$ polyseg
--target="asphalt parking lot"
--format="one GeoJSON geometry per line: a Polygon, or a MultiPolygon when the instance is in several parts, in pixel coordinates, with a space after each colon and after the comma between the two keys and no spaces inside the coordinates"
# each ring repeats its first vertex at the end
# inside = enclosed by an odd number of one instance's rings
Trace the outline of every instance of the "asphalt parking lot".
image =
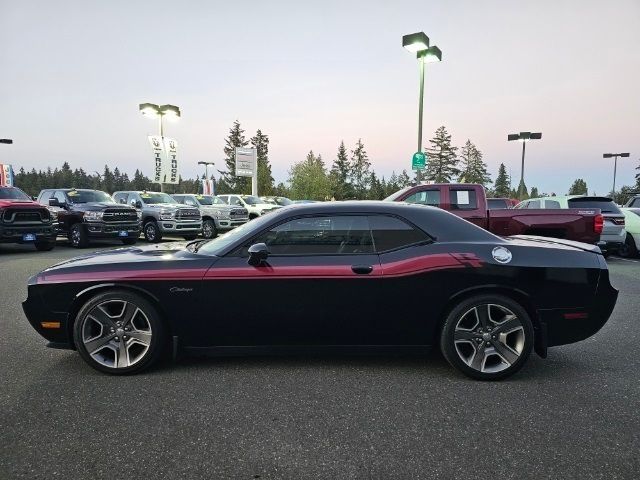
{"type": "Polygon", "coordinates": [[[34,252],[31,246],[0,246],[0,479],[103,478],[249,478],[483,478],[636,479],[640,477],[640,325],[640,260],[609,259],[613,285],[622,292],[612,318],[598,334],[582,343],[551,349],[545,361],[533,354],[523,371],[505,382],[491,383],[468,380],[448,365],[436,351],[427,358],[385,357],[316,357],[186,358],[131,377],[111,377],[92,370],[73,352],[48,349],[23,316],[20,304],[26,295],[26,278],[45,267],[81,253],[61,244],[52,252],[34,252]]]}

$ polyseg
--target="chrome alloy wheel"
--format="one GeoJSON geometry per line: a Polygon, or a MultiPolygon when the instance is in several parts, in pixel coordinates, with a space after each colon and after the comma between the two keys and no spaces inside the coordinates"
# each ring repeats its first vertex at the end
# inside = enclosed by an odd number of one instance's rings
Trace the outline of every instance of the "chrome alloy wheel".
{"type": "Polygon", "coordinates": [[[156,237],[156,226],[151,222],[149,222],[145,227],[145,236],[147,240],[151,242],[155,241],[156,237]]]}
{"type": "Polygon", "coordinates": [[[81,339],[88,354],[98,363],[109,368],[125,368],[133,366],[141,360],[150,348],[152,337],[152,331],[151,324],[147,316],[138,306],[131,302],[123,300],[112,299],[101,303],[93,307],[85,317],[81,329],[81,339]]]}
{"type": "Polygon", "coordinates": [[[512,311],[502,305],[494,304],[482,304],[474,307],[467,311],[460,317],[455,326],[454,335],[455,350],[462,361],[474,370],[483,373],[494,373],[503,371],[515,363],[523,352],[525,344],[525,332],[522,322],[512,311]]]}
{"type": "Polygon", "coordinates": [[[71,242],[73,246],[77,246],[80,244],[81,240],[81,235],[80,228],[82,227],[73,227],[71,231],[71,242]]]}

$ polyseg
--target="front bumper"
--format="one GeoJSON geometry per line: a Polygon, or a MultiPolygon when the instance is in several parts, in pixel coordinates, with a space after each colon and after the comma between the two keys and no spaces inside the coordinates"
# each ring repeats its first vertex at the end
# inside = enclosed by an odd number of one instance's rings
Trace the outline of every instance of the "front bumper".
{"type": "Polygon", "coordinates": [[[201,232],[202,228],[202,221],[192,222],[182,222],[159,220],[157,223],[160,229],[163,233],[196,234],[201,232]]]}
{"type": "Polygon", "coordinates": [[[57,348],[74,348],[68,321],[68,314],[63,312],[53,312],[48,309],[44,303],[42,298],[35,286],[29,285],[27,298],[22,304],[24,313],[32,327],[53,346],[57,348]],[[56,325],[60,325],[55,328],[51,328],[51,325],[56,325]]]}
{"type": "Polygon", "coordinates": [[[47,225],[38,224],[40,225],[26,226],[24,225],[16,226],[0,224],[0,243],[17,243],[21,244],[25,243],[44,242],[54,242],[56,238],[56,229],[53,224],[47,225]],[[25,240],[25,235],[34,235],[36,240],[25,240]]]}
{"type": "Polygon", "coordinates": [[[87,222],[86,225],[88,236],[92,238],[138,238],[141,232],[141,226],[140,222],[111,224],[107,223],[95,223],[87,222]],[[119,232],[127,232],[127,236],[122,236],[119,232]]]}
{"type": "Polygon", "coordinates": [[[245,223],[249,220],[248,217],[241,219],[216,219],[216,228],[219,230],[230,230],[245,223]]]}

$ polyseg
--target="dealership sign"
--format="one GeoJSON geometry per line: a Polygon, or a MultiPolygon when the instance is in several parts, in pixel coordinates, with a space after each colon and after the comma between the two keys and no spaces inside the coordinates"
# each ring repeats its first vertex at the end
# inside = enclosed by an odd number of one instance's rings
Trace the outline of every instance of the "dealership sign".
{"type": "Polygon", "coordinates": [[[12,166],[8,164],[0,164],[0,186],[14,186],[14,178],[12,166]]]}
{"type": "Polygon", "coordinates": [[[235,172],[236,176],[247,177],[253,177],[256,173],[256,148],[245,148],[237,147],[235,150],[235,172]]]}
{"type": "Polygon", "coordinates": [[[152,149],[154,160],[153,183],[170,184],[178,184],[179,179],[177,153],[177,140],[170,138],[153,135],[148,137],[152,149]]]}

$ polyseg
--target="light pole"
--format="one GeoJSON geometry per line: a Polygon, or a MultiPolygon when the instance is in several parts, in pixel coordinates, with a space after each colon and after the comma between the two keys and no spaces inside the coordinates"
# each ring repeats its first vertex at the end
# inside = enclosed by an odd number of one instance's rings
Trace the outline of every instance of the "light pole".
{"type": "MultiPolygon", "coordinates": [[[[139,109],[142,114],[150,118],[154,118],[157,117],[159,122],[159,131],[160,137],[164,137],[163,118],[166,117],[170,119],[178,119],[181,115],[179,107],[170,104],[160,105],[149,103],[139,104],[139,109]]],[[[160,182],[161,192],[164,192],[164,184],[160,182]]]]}
{"type": "Polygon", "coordinates": [[[522,149],[521,172],[521,177],[520,184],[518,190],[518,194],[521,195],[520,189],[524,184],[524,173],[525,151],[525,146],[527,141],[534,140],[539,140],[542,136],[541,132],[534,133],[530,132],[521,132],[518,134],[508,134],[508,141],[522,141],[522,149]]]}
{"type": "Polygon", "coordinates": [[[422,137],[423,115],[424,78],[425,63],[429,63],[441,61],[442,57],[442,51],[436,46],[429,46],[429,38],[423,31],[411,34],[405,35],[402,38],[403,47],[412,53],[416,53],[419,65],[419,102],[418,125],[418,147],[417,152],[422,153],[422,137]]]}
{"type": "Polygon", "coordinates": [[[618,157],[625,158],[629,157],[631,153],[625,152],[627,153],[607,153],[603,154],[603,158],[614,158],[614,167],[613,184],[612,195],[615,196],[616,173],[617,169],[617,159],[618,157]]]}
{"type": "MultiPolygon", "coordinates": [[[[208,172],[208,166],[211,165],[215,165],[215,162],[198,161],[198,165],[204,165],[205,167],[205,178],[208,182],[209,179],[208,172]]],[[[203,194],[204,192],[204,187],[203,189],[203,194]]]]}

